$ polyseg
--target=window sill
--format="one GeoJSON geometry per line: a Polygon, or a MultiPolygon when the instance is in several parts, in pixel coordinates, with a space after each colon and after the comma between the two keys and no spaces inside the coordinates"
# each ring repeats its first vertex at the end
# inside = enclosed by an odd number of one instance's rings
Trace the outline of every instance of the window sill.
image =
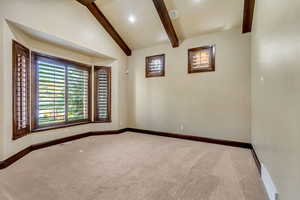
{"type": "Polygon", "coordinates": [[[112,121],[111,120],[108,120],[104,121],[94,121],[91,123],[112,123],[112,121]]]}
{"type": "Polygon", "coordinates": [[[38,128],[31,130],[31,133],[40,132],[52,130],[64,128],[75,126],[83,125],[88,124],[93,122],[90,121],[86,121],[82,122],[79,122],[67,124],[59,125],[48,127],[38,128]]]}

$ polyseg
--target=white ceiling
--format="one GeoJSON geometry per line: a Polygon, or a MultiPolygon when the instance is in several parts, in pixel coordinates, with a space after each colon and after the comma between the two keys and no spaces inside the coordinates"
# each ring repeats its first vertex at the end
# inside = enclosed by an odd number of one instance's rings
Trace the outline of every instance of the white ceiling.
{"type": "MultiPolygon", "coordinates": [[[[142,48],[169,41],[152,0],[97,0],[96,3],[101,10],[128,45],[132,49],[142,48]],[[130,16],[135,16],[135,21],[133,24],[128,20],[130,16]]],[[[243,4],[244,0],[164,0],[169,11],[175,9],[179,12],[179,17],[172,21],[176,32],[180,40],[183,40],[198,35],[206,33],[227,30],[241,25],[243,16],[243,4]]]]}

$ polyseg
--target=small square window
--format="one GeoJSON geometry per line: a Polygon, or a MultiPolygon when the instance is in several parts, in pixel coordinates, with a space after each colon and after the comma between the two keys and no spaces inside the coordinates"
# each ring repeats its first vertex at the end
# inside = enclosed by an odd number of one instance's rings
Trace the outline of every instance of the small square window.
{"type": "Polygon", "coordinates": [[[215,71],[215,45],[209,45],[211,46],[206,46],[190,49],[188,51],[188,73],[207,72],[211,71],[215,71]]]}
{"type": "Polygon", "coordinates": [[[158,55],[146,57],[146,78],[153,77],[158,77],[165,76],[165,54],[161,54],[163,55],[158,55]]]}

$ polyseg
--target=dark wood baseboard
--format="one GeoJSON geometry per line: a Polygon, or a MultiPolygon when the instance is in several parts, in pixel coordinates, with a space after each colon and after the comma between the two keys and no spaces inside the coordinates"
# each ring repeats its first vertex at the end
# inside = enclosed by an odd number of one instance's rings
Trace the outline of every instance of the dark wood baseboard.
{"type": "Polygon", "coordinates": [[[50,141],[36,144],[30,146],[24,149],[18,153],[14,155],[3,161],[0,161],[0,169],[3,169],[11,165],[26,155],[33,151],[40,149],[67,142],[91,136],[106,135],[120,134],[128,131],[131,132],[154,135],[176,138],[202,142],[217,144],[230,146],[242,148],[251,149],[253,157],[260,174],[261,174],[261,165],[256,153],[253,147],[250,143],[245,143],[233,141],[229,141],[202,137],[178,134],[147,130],[132,128],[124,128],[126,129],[115,130],[101,131],[89,132],[71,136],[50,141]]]}
{"type": "Polygon", "coordinates": [[[14,155],[3,161],[0,161],[0,169],[3,169],[11,165],[23,157],[28,154],[32,151],[32,146],[30,146],[26,148],[14,155]]]}
{"type": "Polygon", "coordinates": [[[251,149],[254,160],[260,175],[261,175],[261,164],[258,157],[254,148],[252,146],[252,149],[251,149]]]}
{"type": "Polygon", "coordinates": [[[0,161],[0,169],[3,169],[11,165],[23,157],[31,152],[39,149],[44,148],[63,143],[79,139],[91,136],[103,135],[107,135],[120,134],[127,131],[127,127],[126,129],[114,130],[105,131],[89,132],[80,134],[58,139],[46,142],[35,144],[30,146],[26,148],[14,155],[10,157],[3,161],[0,161]]]}
{"type": "Polygon", "coordinates": [[[170,137],[174,138],[190,140],[195,141],[203,142],[208,143],[217,144],[235,147],[250,149],[254,160],[260,175],[261,175],[261,164],[255,151],[252,145],[253,144],[240,142],[215,139],[208,138],[196,136],[186,135],[171,133],[156,131],[147,130],[134,128],[127,128],[127,131],[145,134],[156,135],[166,137],[170,137]]]}
{"type": "Polygon", "coordinates": [[[246,143],[233,141],[224,140],[207,138],[203,137],[187,135],[178,134],[174,133],[170,133],[157,131],[146,130],[133,128],[128,128],[127,131],[135,132],[138,133],[155,135],[174,138],[183,139],[189,140],[202,142],[209,143],[224,145],[228,146],[244,148],[248,149],[252,149],[252,145],[250,143],[246,143]]]}
{"type": "Polygon", "coordinates": [[[174,138],[190,140],[195,141],[203,142],[208,143],[217,144],[235,147],[250,149],[254,160],[260,175],[261,175],[261,164],[255,151],[252,145],[253,144],[240,142],[215,139],[208,138],[196,136],[184,135],[181,134],[171,133],[156,131],[147,130],[134,128],[127,128],[127,131],[145,134],[156,135],[166,137],[170,137],[174,138]]]}

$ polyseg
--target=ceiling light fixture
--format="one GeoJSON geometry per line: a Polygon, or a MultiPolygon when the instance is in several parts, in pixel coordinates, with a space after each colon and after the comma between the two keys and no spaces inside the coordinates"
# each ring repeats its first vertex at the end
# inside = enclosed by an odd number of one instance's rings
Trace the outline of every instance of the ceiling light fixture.
{"type": "Polygon", "coordinates": [[[129,16],[128,20],[130,21],[128,22],[135,23],[136,19],[135,17],[131,15],[132,16],[129,16]]]}

